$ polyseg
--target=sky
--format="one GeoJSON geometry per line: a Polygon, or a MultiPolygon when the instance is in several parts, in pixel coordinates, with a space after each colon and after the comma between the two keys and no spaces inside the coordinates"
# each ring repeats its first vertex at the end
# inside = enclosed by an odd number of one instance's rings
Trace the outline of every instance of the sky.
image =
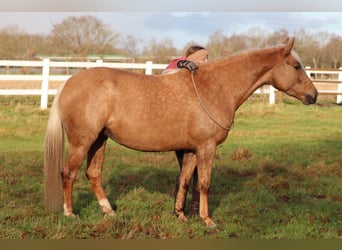
{"type": "MultiPolygon", "coordinates": [[[[83,0],[83,5],[74,6],[66,3],[62,0],[57,1],[60,5],[52,4],[57,2],[33,0],[25,0],[26,5],[7,6],[2,6],[0,13],[0,29],[10,26],[16,26],[27,33],[50,33],[54,24],[58,24],[65,18],[69,16],[92,15],[103,21],[115,32],[119,33],[123,36],[131,35],[142,40],[146,43],[153,38],[159,41],[169,37],[177,48],[183,48],[188,42],[193,41],[203,45],[207,43],[209,36],[216,31],[220,31],[227,35],[244,33],[253,28],[259,28],[270,33],[280,29],[287,29],[291,34],[302,28],[309,32],[327,31],[342,36],[342,1],[329,0],[321,1],[318,6],[312,6],[313,1],[301,0],[287,0],[285,5],[278,2],[274,5],[275,1],[265,0],[239,0],[240,5],[234,1],[234,5],[228,4],[232,1],[226,0],[194,1],[185,1],[173,0],[170,6],[168,1],[159,6],[156,1],[148,0],[143,1],[133,0],[118,1],[100,0],[90,2],[83,0]],[[36,7],[27,3],[37,3],[36,7]],[[328,12],[332,10],[341,12],[328,12]],[[221,7],[222,3],[226,4],[221,7]],[[116,1],[117,5],[113,5],[116,1]]],[[[67,1],[74,4],[81,0],[67,1]]],[[[13,0],[9,3],[19,2],[24,0],[13,0]]]]}

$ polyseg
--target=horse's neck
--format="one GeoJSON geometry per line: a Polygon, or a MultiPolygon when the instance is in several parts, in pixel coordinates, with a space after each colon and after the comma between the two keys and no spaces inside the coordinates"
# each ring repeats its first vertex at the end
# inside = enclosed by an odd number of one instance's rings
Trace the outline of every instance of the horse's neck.
{"type": "Polygon", "coordinates": [[[251,52],[247,52],[239,55],[235,57],[228,58],[227,61],[223,62],[221,71],[222,77],[222,90],[224,90],[227,98],[235,96],[234,101],[235,110],[251,95],[260,87],[266,83],[265,75],[272,69],[275,63],[277,58],[276,54],[279,53],[277,49],[266,49],[251,52]]]}

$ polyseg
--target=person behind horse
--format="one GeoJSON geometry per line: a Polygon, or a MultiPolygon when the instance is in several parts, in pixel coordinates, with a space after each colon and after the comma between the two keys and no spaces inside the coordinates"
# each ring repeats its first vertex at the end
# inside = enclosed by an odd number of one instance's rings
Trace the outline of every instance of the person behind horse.
{"type": "MultiPolygon", "coordinates": [[[[168,74],[177,72],[181,68],[185,68],[192,72],[193,72],[197,69],[197,65],[208,61],[208,50],[201,46],[197,45],[193,45],[187,49],[184,57],[174,59],[170,63],[162,73],[163,74],[168,74]]],[[[194,215],[198,213],[199,209],[199,193],[197,185],[198,179],[197,166],[194,171],[193,179],[192,194],[192,198],[190,208],[190,214],[194,215]]],[[[184,151],[181,150],[176,152],[177,159],[181,170],[182,170],[182,166],[184,151]]],[[[174,197],[176,197],[178,190],[179,186],[179,182],[180,174],[176,178],[176,184],[175,188],[173,192],[174,197]]]]}
{"type": "Polygon", "coordinates": [[[191,71],[193,71],[197,69],[196,65],[207,61],[208,59],[208,50],[207,50],[203,47],[198,45],[194,45],[189,47],[186,51],[185,56],[172,60],[162,73],[163,74],[167,74],[176,72],[181,68],[186,68],[191,71]]]}

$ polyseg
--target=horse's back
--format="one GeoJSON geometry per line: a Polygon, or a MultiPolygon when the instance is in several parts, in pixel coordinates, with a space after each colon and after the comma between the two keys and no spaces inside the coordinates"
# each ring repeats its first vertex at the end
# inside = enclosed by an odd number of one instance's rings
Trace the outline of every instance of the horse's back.
{"type": "Polygon", "coordinates": [[[92,68],[78,73],[73,76],[67,81],[61,94],[59,103],[62,110],[68,110],[71,106],[74,109],[79,107],[85,109],[101,105],[101,106],[110,100],[117,99],[120,97],[134,95],[133,92],[140,88],[138,82],[141,82],[144,75],[137,74],[127,71],[102,67],[92,68]]]}
{"type": "Polygon", "coordinates": [[[82,103],[79,105],[84,105],[89,102],[93,104],[100,102],[110,101],[122,102],[122,104],[130,104],[130,106],[139,105],[146,105],[146,107],[158,105],[161,108],[172,105],[177,105],[174,102],[182,100],[189,96],[189,91],[192,91],[192,86],[190,81],[190,77],[186,74],[175,74],[174,76],[164,75],[145,75],[122,70],[103,67],[99,67],[83,71],[71,77],[67,82],[61,94],[60,103],[67,103],[71,102],[73,107],[76,103],[82,103]]]}

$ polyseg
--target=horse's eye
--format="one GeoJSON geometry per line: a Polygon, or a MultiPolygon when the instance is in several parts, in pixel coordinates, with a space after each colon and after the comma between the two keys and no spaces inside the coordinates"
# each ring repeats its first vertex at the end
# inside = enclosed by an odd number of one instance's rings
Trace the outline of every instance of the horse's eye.
{"type": "Polygon", "coordinates": [[[294,64],[294,68],[297,70],[301,69],[301,65],[300,64],[296,64],[295,66],[294,64]]]}

